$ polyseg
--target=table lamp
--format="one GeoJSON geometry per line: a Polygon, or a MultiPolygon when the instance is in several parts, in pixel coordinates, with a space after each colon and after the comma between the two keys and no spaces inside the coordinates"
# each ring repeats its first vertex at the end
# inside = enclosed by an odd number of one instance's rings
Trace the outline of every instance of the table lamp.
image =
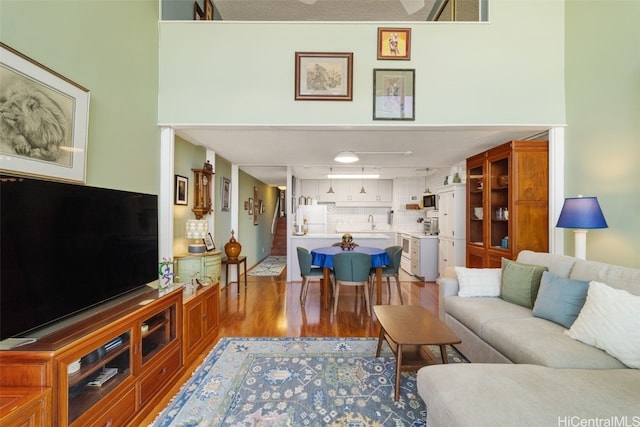
{"type": "Polygon", "coordinates": [[[556,226],[562,228],[570,228],[574,229],[575,258],[586,259],[586,236],[588,229],[608,228],[605,218],[596,197],[584,197],[580,194],[578,197],[565,199],[558,221],[556,226]]]}
{"type": "Polygon", "coordinates": [[[188,246],[188,253],[204,253],[206,250],[203,240],[208,232],[208,222],[205,220],[187,220],[186,229],[186,237],[190,239],[194,239],[194,243],[188,246]]]}

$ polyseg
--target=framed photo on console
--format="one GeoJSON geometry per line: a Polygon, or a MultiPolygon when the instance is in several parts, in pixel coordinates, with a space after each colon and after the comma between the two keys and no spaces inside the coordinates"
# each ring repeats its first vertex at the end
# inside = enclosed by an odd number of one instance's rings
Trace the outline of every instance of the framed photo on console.
{"type": "Polygon", "coordinates": [[[12,120],[0,119],[0,155],[3,159],[0,169],[21,175],[50,178],[55,180],[79,183],[85,183],[90,93],[87,89],[6,45],[0,42],[0,80],[2,84],[2,104],[3,116],[9,113],[13,116],[12,120]],[[29,103],[30,108],[22,108],[29,103]]]}
{"type": "Polygon", "coordinates": [[[204,243],[207,251],[210,251],[215,250],[215,244],[212,237],[211,233],[208,233],[203,240],[204,243]]]}

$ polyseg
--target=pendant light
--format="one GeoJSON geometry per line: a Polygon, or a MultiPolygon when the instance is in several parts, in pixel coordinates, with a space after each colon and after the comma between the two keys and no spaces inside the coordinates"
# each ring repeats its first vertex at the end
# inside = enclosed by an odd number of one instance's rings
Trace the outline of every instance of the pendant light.
{"type": "Polygon", "coordinates": [[[425,194],[429,194],[431,193],[429,187],[427,185],[427,179],[429,172],[429,168],[426,168],[425,179],[425,189],[423,193],[425,194]]]}
{"type": "Polygon", "coordinates": [[[327,194],[334,194],[334,191],[332,187],[332,167],[330,167],[330,186],[327,192],[327,194]]]}
{"type": "Polygon", "coordinates": [[[361,169],[362,173],[361,178],[361,182],[362,186],[361,187],[360,194],[366,194],[366,192],[363,184],[364,182],[364,168],[361,169]]]}

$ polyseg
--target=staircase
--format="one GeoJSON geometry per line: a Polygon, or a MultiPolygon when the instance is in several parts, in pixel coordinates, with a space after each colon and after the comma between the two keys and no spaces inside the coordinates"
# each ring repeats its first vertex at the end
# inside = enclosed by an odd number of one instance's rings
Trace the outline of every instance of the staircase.
{"type": "Polygon", "coordinates": [[[276,256],[286,256],[287,252],[287,220],[284,216],[278,218],[276,225],[275,233],[273,243],[271,250],[271,255],[276,256]]]}

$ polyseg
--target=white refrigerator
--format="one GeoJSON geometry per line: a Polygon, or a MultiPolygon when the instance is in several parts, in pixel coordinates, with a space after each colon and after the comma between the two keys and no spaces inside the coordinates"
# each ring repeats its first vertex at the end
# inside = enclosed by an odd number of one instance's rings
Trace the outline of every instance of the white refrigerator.
{"type": "Polygon", "coordinates": [[[301,222],[301,223],[306,219],[308,229],[307,234],[327,234],[327,207],[324,205],[300,205],[298,208],[297,220],[301,222]]]}

